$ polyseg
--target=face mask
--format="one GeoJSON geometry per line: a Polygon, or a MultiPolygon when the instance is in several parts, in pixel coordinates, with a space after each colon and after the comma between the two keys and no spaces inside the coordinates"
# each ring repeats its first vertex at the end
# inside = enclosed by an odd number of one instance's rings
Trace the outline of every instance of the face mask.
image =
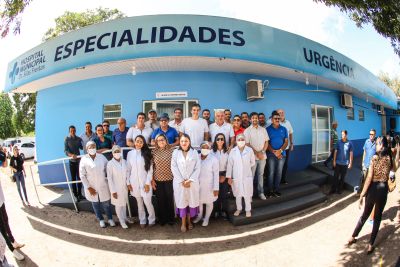
{"type": "Polygon", "coordinates": [[[116,160],[119,160],[121,157],[121,153],[114,153],[113,155],[116,160]]]}
{"type": "Polygon", "coordinates": [[[88,149],[88,154],[93,156],[94,155],[96,154],[96,149],[94,148],[90,149],[88,149]]]}
{"type": "Polygon", "coordinates": [[[201,149],[201,153],[203,156],[207,156],[210,152],[210,150],[208,149],[201,149]]]}
{"type": "Polygon", "coordinates": [[[245,146],[245,141],[237,141],[238,148],[239,147],[241,148],[245,146]]]}

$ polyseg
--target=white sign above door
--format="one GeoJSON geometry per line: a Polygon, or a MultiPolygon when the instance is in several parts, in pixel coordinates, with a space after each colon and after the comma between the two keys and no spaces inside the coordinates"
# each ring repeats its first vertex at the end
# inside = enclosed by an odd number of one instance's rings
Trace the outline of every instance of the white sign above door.
{"type": "Polygon", "coordinates": [[[179,98],[186,97],[188,96],[187,91],[182,91],[180,92],[156,92],[156,98],[179,98]]]}

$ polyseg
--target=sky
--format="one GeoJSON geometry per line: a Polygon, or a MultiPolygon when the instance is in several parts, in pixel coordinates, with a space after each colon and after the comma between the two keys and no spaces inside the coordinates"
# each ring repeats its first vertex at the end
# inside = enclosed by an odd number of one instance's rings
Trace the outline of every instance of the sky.
{"type": "Polygon", "coordinates": [[[33,0],[22,15],[21,34],[17,35],[10,34],[5,38],[0,40],[0,91],[4,88],[8,63],[26,51],[40,44],[45,32],[51,27],[55,26],[55,18],[67,11],[79,12],[99,7],[110,8],[117,8],[127,16],[135,16],[157,14],[189,14],[212,15],[241,19],[266,25],[294,33],[323,44],[345,55],[358,63],[376,75],[382,71],[392,76],[400,75],[400,59],[393,51],[389,41],[377,33],[371,25],[360,29],[356,27],[354,22],[345,14],[333,7],[327,7],[323,4],[314,2],[310,0],[266,0],[262,1],[256,0],[204,0],[200,1],[184,0],[148,0],[144,1],[126,0],[33,0]]]}

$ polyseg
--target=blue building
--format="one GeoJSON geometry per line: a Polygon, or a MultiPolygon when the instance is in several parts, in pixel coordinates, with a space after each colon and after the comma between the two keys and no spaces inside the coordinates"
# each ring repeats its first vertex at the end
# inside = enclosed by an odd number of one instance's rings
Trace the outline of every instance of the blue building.
{"type": "MultiPolygon", "coordinates": [[[[125,18],[94,25],[66,34],[35,47],[9,63],[5,92],[38,92],[36,122],[37,161],[42,162],[64,157],[63,144],[69,125],[76,125],[78,135],[84,131],[84,122],[91,121],[94,125],[108,118],[115,128],[116,119],[121,116],[126,118],[129,126],[134,124],[137,112],[153,109],[172,115],[174,107],[183,107],[185,117],[189,115],[190,106],[196,102],[209,109],[230,108],[234,115],[244,111],[263,112],[268,115],[277,108],[283,108],[294,129],[294,148],[289,165],[291,170],[302,170],[312,163],[323,160],[328,156],[330,148],[329,132],[333,119],[339,122],[338,130],[347,129],[356,149],[354,154],[361,155],[362,146],[370,128],[376,128],[378,133],[386,132],[386,124],[390,121],[384,114],[397,109],[397,100],[393,91],[366,69],[347,57],[323,45],[300,36],[263,25],[230,18],[190,15],[156,15],[125,18]]],[[[40,166],[39,170],[42,183],[65,181],[62,163],[40,166]]]]}

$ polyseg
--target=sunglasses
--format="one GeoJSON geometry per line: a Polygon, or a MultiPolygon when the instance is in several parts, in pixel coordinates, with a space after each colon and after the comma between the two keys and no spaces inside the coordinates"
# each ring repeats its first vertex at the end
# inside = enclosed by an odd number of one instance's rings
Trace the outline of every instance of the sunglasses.
{"type": "Polygon", "coordinates": [[[109,127],[111,125],[103,124],[105,125],[101,125],[104,127],[109,127]]]}
{"type": "Polygon", "coordinates": [[[216,141],[225,141],[224,138],[217,138],[216,141]]]}
{"type": "Polygon", "coordinates": [[[368,134],[371,136],[372,135],[376,135],[373,133],[368,134]]]}
{"type": "Polygon", "coordinates": [[[273,118],[273,120],[280,120],[280,118],[273,118]]]}

